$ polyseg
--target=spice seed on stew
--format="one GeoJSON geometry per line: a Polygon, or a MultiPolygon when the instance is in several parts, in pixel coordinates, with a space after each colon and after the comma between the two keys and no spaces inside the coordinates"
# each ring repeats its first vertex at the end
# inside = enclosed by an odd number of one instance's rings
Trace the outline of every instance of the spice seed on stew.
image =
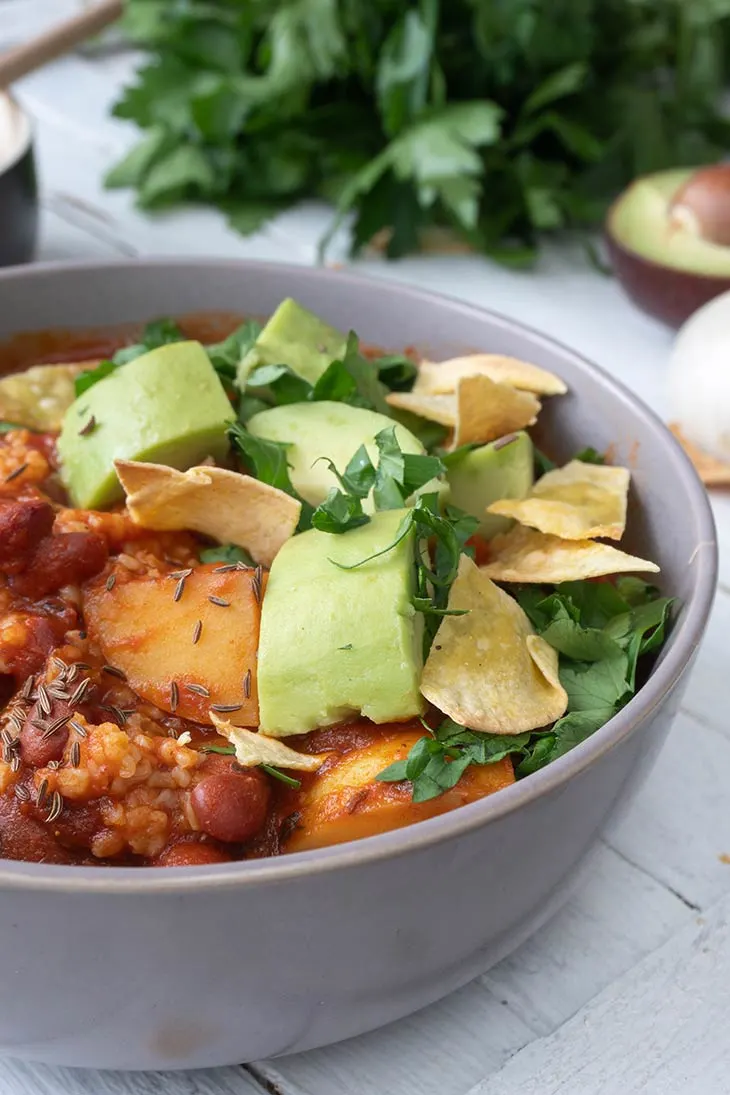
{"type": "Polygon", "coordinates": [[[60,793],[56,789],[52,796],[50,809],[44,821],[48,824],[54,822],[60,815],[63,809],[63,799],[60,793]]]}
{"type": "Polygon", "coordinates": [[[19,771],[21,764],[21,759],[20,754],[16,752],[13,756],[10,762],[11,773],[16,773],[19,771]]]}
{"type": "Polygon", "coordinates": [[[80,744],[78,741],[74,741],[70,751],[70,763],[72,767],[78,767],[81,759],[81,753],[80,744]]]}
{"type": "Polygon", "coordinates": [[[233,563],[231,564],[225,564],[214,568],[213,573],[226,573],[234,571],[238,569],[240,564],[238,563],[233,563]]]}
{"type": "Polygon", "coordinates": [[[203,624],[202,625],[202,620],[198,619],[195,625],[193,630],[192,641],[193,645],[197,644],[201,636],[203,624]]]}
{"type": "Polygon", "coordinates": [[[244,678],[243,685],[244,696],[246,699],[250,698],[251,688],[251,670],[249,669],[246,674],[244,678]]]}
{"type": "Polygon", "coordinates": [[[192,692],[205,698],[209,698],[210,694],[209,690],[205,686],[196,683],[192,683],[187,685],[188,690],[192,692]]]}
{"type": "Polygon", "coordinates": [[[35,677],[31,675],[26,680],[20,692],[20,698],[27,702],[28,702],[35,686],[35,677]]]}
{"type": "Polygon", "coordinates": [[[48,788],[48,780],[44,778],[41,782],[38,788],[36,802],[39,809],[43,807],[46,799],[48,788]]]}
{"type": "Polygon", "coordinates": [[[230,713],[238,711],[242,709],[243,704],[212,704],[209,709],[218,713],[230,713]]]}
{"type": "Polygon", "coordinates": [[[28,467],[28,463],[24,463],[5,476],[4,481],[5,483],[9,483],[20,476],[26,471],[28,467]]]}
{"type": "Polygon", "coordinates": [[[61,760],[53,759],[48,762],[46,766],[49,771],[57,771],[61,766],[61,760]]]}
{"type": "Polygon", "coordinates": [[[102,666],[102,671],[123,681],[127,680],[126,674],[120,669],[111,665],[106,664],[102,666]]]}
{"type": "Polygon", "coordinates": [[[105,587],[107,591],[111,591],[116,583],[116,574],[110,574],[106,580],[105,587]]]}
{"type": "Polygon", "coordinates": [[[92,415],[88,420],[84,426],[78,431],[78,435],[83,437],[89,435],[96,427],[97,423],[95,418],[96,417],[92,415]]]}
{"type": "Polygon", "coordinates": [[[0,737],[4,746],[10,746],[15,739],[7,727],[3,727],[2,731],[0,731],[0,737]]]}
{"type": "Polygon", "coordinates": [[[179,690],[176,682],[172,681],[170,685],[170,708],[173,713],[176,711],[179,701],[179,690]]]}
{"type": "Polygon", "coordinates": [[[19,802],[28,802],[30,799],[30,793],[26,785],[22,784],[18,784],[15,788],[15,795],[19,802]]]}
{"type": "Polygon", "coordinates": [[[82,738],[87,738],[87,729],[81,724],[74,720],[70,720],[69,723],[70,727],[74,730],[77,735],[82,738]]]}
{"type": "Polygon", "coordinates": [[[220,597],[213,595],[208,596],[208,601],[213,604],[222,607],[230,607],[231,602],[224,599],[220,597]]]}
{"type": "Polygon", "coordinates": [[[173,595],[173,600],[176,604],[180,600],[183,594],[186,580],[186,577],[182,576],[177,582],[173,595]]]}
{"type": "Polygon", "coordinates": [[[51,722],[43,733],[42,740],[45,740],[50,737],[65,726],[69,722],[70,718],[69,713],[64,715],[60,716],[51,722]]]}
{"type": "Polygon", "coordinates": [[[71,695],[69,701],[72,707],[82,702],[82,701],[87,695],[89,691],[93,688],[93,684],[90,678],[85,678],[80,681],[71,695]]]}
{"type": "Polygon", "coordinates": [[[43,715],[48,716],[51,714],[52,706],[45,686],[42,684],[38,687],[37,700],[40,711],[43,715]]]}
{"type": "Polygon", "coordinates": [[[91,665],[88,663],[82,661],[78,661],[74,663],[75,668],[81,671],[87,671],[91,669],[91,665]]]}
{"type": "Polygon", "coordinates": [[[55,656],[52,656],[51,661],[54,666],[61,672],[65,672],[68,668],[66,663],[61,659],[55,656]]]}

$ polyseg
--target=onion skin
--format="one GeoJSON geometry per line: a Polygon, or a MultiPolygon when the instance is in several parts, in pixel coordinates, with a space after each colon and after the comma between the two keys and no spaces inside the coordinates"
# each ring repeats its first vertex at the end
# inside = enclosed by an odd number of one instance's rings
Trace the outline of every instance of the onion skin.
{"type": "Polygon", "coordinates": [[[696,171],[675,195],[669,207],[670,223],[690,231],[711,243],[721,246],[730,246],[730,163],[721,163],[696,171]]]}

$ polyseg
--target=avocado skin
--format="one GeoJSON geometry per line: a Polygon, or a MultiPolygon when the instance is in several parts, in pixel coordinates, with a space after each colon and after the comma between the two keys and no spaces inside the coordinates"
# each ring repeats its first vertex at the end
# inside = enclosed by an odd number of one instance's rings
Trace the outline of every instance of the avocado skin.
{"type": "Polygon", "coordinates": [[[58,443],[62,479],[75,506],[83,508],[102,508],[124,497],[112,463],[117,459],[147,460],[184,470],[210,455],[218,461],[226,457],[229,446],[225,429],[234,417],[232,407],[202,345],[192,340],[161,346],[123,366],[78,397],[66,413],[58,443]],[[93,419],[93,427],[86,432],[85,427],[93,419]]]}
{"type": "Polygon", "coordinates": [[[261,732],[280,737],[304,733],[361,715],[377,723],[405,720],[421,714],[426,707],[420,694],[423,618],[412,606],[415,573],[412,529],[392,550],[354,570],[340,570],[334,563],[355,564],[393,543],[408,509],[378,512],[367,525],[338,536],[311,529],[290,539],[274,559],[263,601],[258,659],[258,684],[261,732]]]}
{"type": "MultiPolygon", "coordinates": [[[[336,402],[319,401],[311,403],[288,404],[260,412],[249,419],[246,427],[253,435],[288,445],[287,456],[292,484],[301,497],[316,507],[324,500],[330,489],[339,486],[337,479],[323,458],[330,459],[341,473],[363,443],[372,461],[377,465],[378,455],[374,439],[377,433],[394,426],[397,439],[404,453],[423,454],[423,445],[405,427],[377,412],[336,402]]],[[[365,512],[371,512],[373,508],[370,496],[364,503],[365,512]]]]}
{"type": "Polygon", "coordinates": [[[502,446],[494,442],[479,447],[468,453],[447,471],[448,495],[445,501],[479,518],[480,524],[476,533],[488,539],[508,529],[514,523],[507,518],[484,512],[491,503],[505,498],[516,499],[525,497],[533,484],[534,476],[534,462],[532,441],[526,432],[519,430],[514,441],[502,446]]]}
{"type": "Polygon", "coordinates": [[[652,235],[658,223],[668,233],[668,211],[671,200],[692,174],[692,169],[670,169],[639,178],[620,194],[607,213],[604,232],[611,266],[623,289],[639,308],[672,327],[678,327],[701,306],[730,288],[730,248],[722,248],[695,237],[688,240],[692,250],[686,258],[680,248],[681,233],[672,233],[672,247],[663,263],[659,234],[652,235]],[[700,268],[700,259],[706,247],[707,263],[716,267],[715,272],[705,273],[700,268]]]}
{"type": "Polygon", "coordinates": [[[314,385],[332,361],[342,358],[345,352],[347,337],[291,298],[287,298],[278,307],[264,327],[254,345],[240,364],[238,370],[238,385],[243,388],[252,368],[267,364],[287,366],[314,385]]]}

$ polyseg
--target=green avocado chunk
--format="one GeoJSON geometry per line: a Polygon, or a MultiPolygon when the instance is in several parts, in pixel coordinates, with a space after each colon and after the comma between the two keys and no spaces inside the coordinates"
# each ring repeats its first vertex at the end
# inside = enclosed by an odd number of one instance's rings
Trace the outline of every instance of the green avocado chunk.
{"type": "Polygon", "coordinates": [[[396,538],[407,509],[378,512],[369,524],[338,536],[311,529],[287,541],[274,560],[263,600],[258,658],[258,687],[261,731],[279,737],[308,732],[361,714],[377,723],[403,720],[422,714],[425,705],[420,694],[423,618],[413,607],[415,566],[412,530],[392,550],[354,570],[339,569],[334,563],[351,565],[387,548],[396,538]]]}
{"type": "Polygon", "coordinates": [[[192,340],[161,346],[124,365],[79,396],[66,412],[58,443],[62,479],[74,504],[83,508],[103,508],[124,496],[113,466],[114,459],[150,461],[184,470],[210,456],[218,460],[225,457],[229,447],[225,430],[234,417],[230,403],[202,345],[192,340]]]}
{"type": "Polygon", "coordinates": [[[267,364],[286,365],[314,385],[332,361],[343,357],[347,341],[347,337],[289,297],[281,303],[264,327],[254,345],[239,365],[237,380],[240,388],[244,387],[250,371],[255,367],[267,364]]]}
{"type": "MultiPolygon", "coordinates": [[[[288,445],[287,456],[292,484],[299,495],[314,506],[324,501],[330,489],[339,485],[324,458],[330,459],[341,473],[360,446],[364,444],[373,463],[377,465],[378,455],[374,439],[380,431],[395,426],[395,435],[403,453],[423,454],[425,450],[420,442],[407,428],[376,412],[336,402],[318,402],[283,405],[255,414],[247,423],[248,430],[256,436],[288,445]]],[[[369,497],[364,503],[365,512],[372,512],[372,501],[369,497]]]]}
{"type": "Polygon", "coordinates": [[[521,431],[513,435],[515,439],[506,444],[504,438],[479,447],[466,454],[447,470],[448,494],[445,501],[479,518],[481,523],[476,532],[487,539],[505,530],[513,523],[507,518],[485,513],[487,506],[500,499],[520,499],[526,496],[533,483],[534,475],[533,444],[527,433],[521,431]]]}

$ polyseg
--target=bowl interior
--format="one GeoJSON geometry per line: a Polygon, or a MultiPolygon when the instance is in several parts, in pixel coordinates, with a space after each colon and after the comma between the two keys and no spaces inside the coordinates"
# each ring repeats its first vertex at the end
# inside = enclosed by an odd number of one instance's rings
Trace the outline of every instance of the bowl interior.
{"type": "MultiPolygon", "coordinates": [[[[568,383],[569,395],[546,400],[536,440],[558,461],[590,444],[632,470],[632,489],[625,549],[661,564],[658,585],[679,599],[680,606],[671,637],[659,660],[665,664],[623,714],[572,753],[549,767],[570,774],[575,754],[584,753],[586,763],[611,740],[614,722],[627,732],[626,713],[638,703],[648,710],[673,683],[692,655],[704,627],[714,591],[716,554],[714,528],[705,491],[680,447],[656,417],[620,385],[572,351],[513,321],[453,300],[343,273],[277,265],[176,260],[128,264],[40,266],[0,274],[0,342],[19,332],[49,328],[89,328],[206,311],[267,315],[286,297],[291,295],[341,329],[354,329],[363,340],[392,350],[414,345],[436,360],[474,349],[514,355],[554,371],[568,383]]],[[[516,801],[531,782],[536,789],[543,772],[502,794],[516,801]]],[[[493,807],[485,802],[463,810],[487,814],[493,807]]]]}

